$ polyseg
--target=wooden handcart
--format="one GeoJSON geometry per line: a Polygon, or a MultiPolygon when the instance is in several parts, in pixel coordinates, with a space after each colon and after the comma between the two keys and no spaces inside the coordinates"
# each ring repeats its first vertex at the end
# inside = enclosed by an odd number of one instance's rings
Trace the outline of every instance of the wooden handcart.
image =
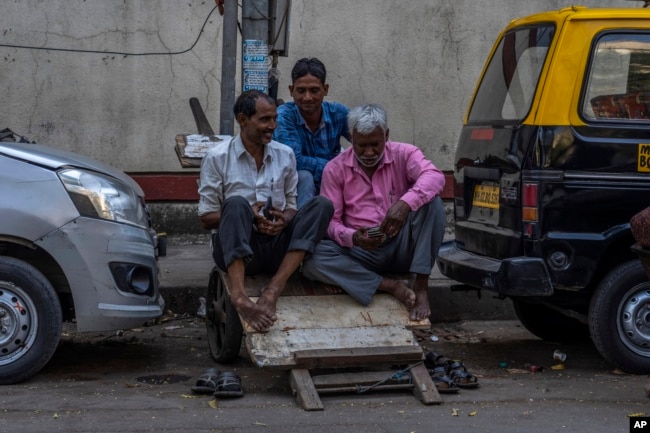
{"type": "MultiPolygon", "coordinates": [[[[332,393],[408,389],[425,404],[441,404],[441,397],[422,362],[424,354],[411,329],[430,326],[429,320],[410,322],[406,307],[389,294],[377,294],[368,307],[364,307],[345,294],[329,294],[321,284],[309,281],[297,273],[293,275],[277,304],[278,321],[268,332],[259,332],[247,326],[232,307],[229,295],[229,281],[227,275],[215,267],[211,273],[207,295],[207,326],[210,351],[213,358],[220,363],[232,362],[237,358],[244,338],[246,349],[253,363],[259,367],[286,369],[290,370],[290,386],[299,404],[306,410],[323,410],[320,395],[332,393]],[[409,365],[408,372],[392,370],[385,368],[392,365],[409,365]]],[[[247,294],[255,301],[268,281],[267,275],[245,277],[247,294]]]]}

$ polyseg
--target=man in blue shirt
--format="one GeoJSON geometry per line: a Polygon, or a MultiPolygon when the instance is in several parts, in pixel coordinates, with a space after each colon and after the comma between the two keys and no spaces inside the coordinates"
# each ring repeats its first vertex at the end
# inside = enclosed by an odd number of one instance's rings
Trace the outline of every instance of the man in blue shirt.
{"type": "Polygon", "coordinates": [[[324,65],[318,58],[302,58],[296,62],[291,73],[292,84],[288,87],[294,102],[288,102],[278,107],[277,127],[272,138],[291,147],[295,153],[298,173],[298,190],[297,205],[299,209],[312,197],[319,193],[323,169],[326,163],[340,153],[341,137],[350,139],[347,123],[348,108],[340,103],[323,101],[328,92],[329,86],[326,82],[326,70],[324,65]]]}

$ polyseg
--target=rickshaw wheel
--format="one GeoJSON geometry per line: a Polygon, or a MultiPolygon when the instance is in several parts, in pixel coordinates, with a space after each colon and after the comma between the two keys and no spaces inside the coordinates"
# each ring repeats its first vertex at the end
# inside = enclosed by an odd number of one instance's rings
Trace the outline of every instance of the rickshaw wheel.
{"type": "Polygon", "coordinates": [[[239,354],[241,347],[243,329],[238,315],[231,302],[223,280],[217,268],[214,268],[211,273],[206,298],[206,324],[209,347],[211,356],[216,362],[223,363],[227,363],[235,361],[239,354]]]}

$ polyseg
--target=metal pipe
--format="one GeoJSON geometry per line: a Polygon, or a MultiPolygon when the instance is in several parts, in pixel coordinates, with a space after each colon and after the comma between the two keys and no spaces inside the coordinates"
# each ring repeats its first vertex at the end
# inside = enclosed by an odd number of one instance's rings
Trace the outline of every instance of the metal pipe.
{"type": "Polygon", "coordinates": [[[234,135],[234,119],[233,108],[235,100],[235,89],[238,45],[237,42],[237,31],[238,7],[237,0],[224,0],[224,7],[222,49],[221,97],[220,100],[220,119],[219,130],[221,135],[234,135]]]}

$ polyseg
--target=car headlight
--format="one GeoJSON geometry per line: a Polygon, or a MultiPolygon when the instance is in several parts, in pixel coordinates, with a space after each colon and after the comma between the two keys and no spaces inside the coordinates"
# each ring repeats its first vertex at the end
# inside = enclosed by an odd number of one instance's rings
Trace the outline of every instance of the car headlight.
{"type": "Polygon", "coordinates": [[[99,173],[78,169],[68,169],[57,172],[60,178],[80,214],[87,217],[111,220],[147,228],[148,222],[141,200],[133,189],[113,178],[99,173]]]}

